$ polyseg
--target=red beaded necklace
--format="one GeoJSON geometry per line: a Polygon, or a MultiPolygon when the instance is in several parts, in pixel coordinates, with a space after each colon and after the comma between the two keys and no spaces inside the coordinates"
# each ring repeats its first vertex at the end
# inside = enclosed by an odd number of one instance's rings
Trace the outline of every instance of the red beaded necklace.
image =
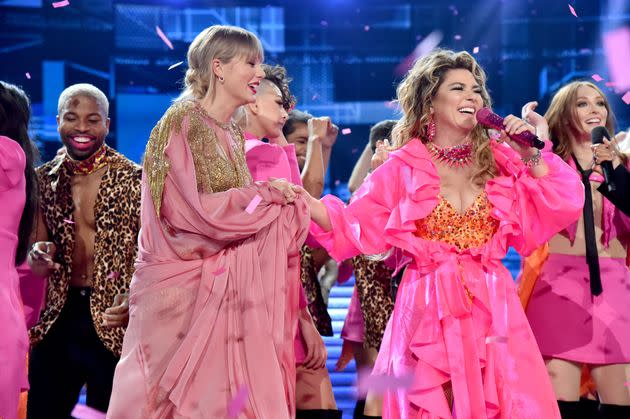
{"type": "Polygon", "coordinates": [[[450,147],[446,147],[442,148],[437,146],[431,142],[427,142],[426,145],[431,154],[439,161],[451,167],[456,166],[461,167],[470,165],[473,161],[473,144],[470,142],[450,147]]]}

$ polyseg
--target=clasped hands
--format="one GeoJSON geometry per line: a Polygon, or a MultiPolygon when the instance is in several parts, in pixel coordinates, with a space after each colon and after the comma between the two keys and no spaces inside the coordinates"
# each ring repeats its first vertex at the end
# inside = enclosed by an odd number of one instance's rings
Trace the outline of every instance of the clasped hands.
{"type": "Polygon", "coordinates": [[[301,195],[308,199],[310,196],[306,190],[300,186],[291,183],[285,179],[281,178],[276,178],[270,177],[269,182],[270,186],[282,192],[285,198],[287,204],[293,203],[297,199],[298,195],[301,195]]]}

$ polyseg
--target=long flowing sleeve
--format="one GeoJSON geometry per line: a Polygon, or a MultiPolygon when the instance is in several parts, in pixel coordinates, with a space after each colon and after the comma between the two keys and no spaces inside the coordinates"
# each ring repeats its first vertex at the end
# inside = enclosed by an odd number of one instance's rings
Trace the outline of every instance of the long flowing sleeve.
{"type": "Polygon", "coordinates": [[[532,176],[513,150],[504,145],[496,146],[494,156],[503,175],[488,181],[487,189],[489,199],[494,207],[493,213],[496,217],[509,225],[505,230],[507,235],[507,245],[513,247],[521,254],[526,256],[545,243],[555,234],[579,219],[584,203],[584,192],[583,185],[578,175],[558,156],[551,152],[543,152],[543,158],[550,171],[539,179],[532,176]]]}
{"type": "Polygon", "coordinates": [[[368,176],[347,207],[338,198],[328,195],[321,200],[326,206],[332,225],[331,231],[324,231],[312,222],[310,232],[321,245],[326,248],[331,256],[338,261],[348,259],[359,254],[375,255],[397,248],[413,253],[417,250],[413,234],[416,230],[415,222],[427,216],[437,204],[439,191],[439,177],[424,146],[417,140],[390,154],[390,159],[368,176]]]}

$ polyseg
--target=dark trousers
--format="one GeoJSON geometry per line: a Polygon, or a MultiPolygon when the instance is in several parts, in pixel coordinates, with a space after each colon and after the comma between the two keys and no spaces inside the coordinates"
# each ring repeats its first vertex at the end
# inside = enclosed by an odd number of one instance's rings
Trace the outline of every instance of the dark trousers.
{"type": "Polygon", "coordinates": [[[30,388],[27,407],[27,419],[63,419],[68,418],[79,397],[82,387],[87,384],[87,405],[102,412],[106,412],[109,404],[115,367],[119,359],[103,345],[96,333],[90,311],[90,299],[91,289],[71,287],[69,291],[67,301],[58,319],[43,340],[32,348],[30,356],[29,369],[30,388]]]}

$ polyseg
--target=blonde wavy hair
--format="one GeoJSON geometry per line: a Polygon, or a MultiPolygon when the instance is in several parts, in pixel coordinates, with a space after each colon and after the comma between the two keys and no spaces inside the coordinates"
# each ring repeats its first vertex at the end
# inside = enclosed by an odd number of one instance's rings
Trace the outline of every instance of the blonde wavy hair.
{"type": "MultiPolygon", "coordinates": [[[[464,51],[457,52],[443,49],[437,49],[419,59],[409,71],[397,89],[397,97],[403,115],[394,128],[392,136],[394,141],[395,148],[400,148],[413,139],[419,138],[423,143],[427,142],[427,128],[430,118],[431,103],[449,70],[462,69],[470,71],[481,88],[481,94],[484,106],[491,107],[491,100],[486,88],[486,75],[484,71],[472,56],[464,51]]],[[[475,157],[475,170],[471,180],[473,184],[482,187],[488,179],[496,176],[497,171],[489,140],[487,130],[478,124],[473,130],[472,135],[475,157]]]]}
{"type": "Polygon", "coordinates": [[[217,79],[212,68],[212,60],[217,59],[226,64],[237,58],[243,57],[249,60],[258,60],[262,62],[264,58],[263,48],[255,34],[239,27],[223,25],[214,25],[205,29],[197,35],[190,45],[187,54],[188,68],[185,75],[184,84],[184,89],[176,101],[201,99],[210,93],[213,100],[217,79]]]}
{"type": "Polygon", "coordinates": [[[603,98],[608,114],[605,126],[611,135],[614,136],[615,120],[614,114],[604,93],[593,83],[586,81],[574,81],[564,86],[555,94],[547,111],[544,116],[548,122],[550,135],[554,152],[566,161],[568,160],[572,152],[571,138],[577,138],[584,134],[578,120],[576,101],[579,87],[589,87],[593,89],[603,98]]]}

